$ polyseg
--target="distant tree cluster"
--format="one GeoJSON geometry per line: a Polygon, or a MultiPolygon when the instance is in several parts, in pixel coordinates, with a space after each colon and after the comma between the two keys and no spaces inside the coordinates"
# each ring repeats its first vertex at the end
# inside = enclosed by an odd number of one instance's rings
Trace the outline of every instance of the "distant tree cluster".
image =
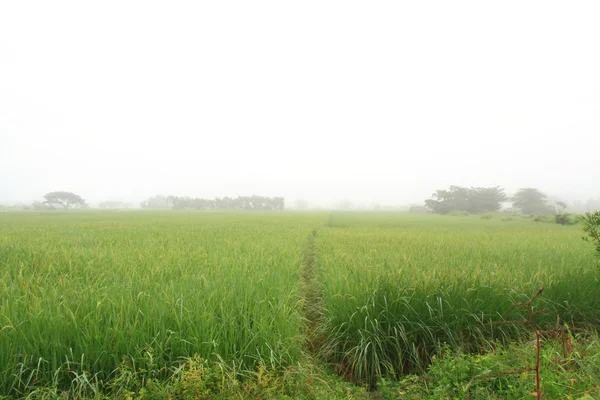
{"type": "Polygon", "coordinates": [[[155,196],[141,203],[141,208],[154,209],[166,209],[171,208],[175,210],[182,210],[186,209],[197,210],[284,210],[285,202],[283,197],[268,197],[253,195],[251,196],[240,196],[236,198],[225,197],[221,198],[216,198],[212,200],[199,198],[172,196],[155,196]]]}
{"type": "Polygon", "coordinates": [[[503,189],[497,186],[489,188],[482,188],[454,186],[450,186],[449,190],[437,190],[432,196],[433,198],[425,201],[425,205],[431,212],[439,214],[447,214],[454,211],[465,212],[476,214],[497,211],[501,209],[501,203],[507,200],[508,198],[503,189]]]}
{"type": "MultiPolygon", "coordinates": [[[[449,190],[438,190],[432,195],[432,199],[425,200],[425,205],[429,211],[439,214],[447,214],[455,212],[464,212],[472,214],[479,214],[492,212],[500,210],[503,202],[511,201],[514,209],[524,214],[551,214],[556,211],[556,208],[549,204],[547,196],[536,188],[522,188],[517,191],[513,197],[508,197],[504,189],[499,187],[482,188],[454,186],[450,186],[449,190]]],[[[556,203],[561,209],[563,213],[567,206],[564,202],[559,202],[556,203]]]]}

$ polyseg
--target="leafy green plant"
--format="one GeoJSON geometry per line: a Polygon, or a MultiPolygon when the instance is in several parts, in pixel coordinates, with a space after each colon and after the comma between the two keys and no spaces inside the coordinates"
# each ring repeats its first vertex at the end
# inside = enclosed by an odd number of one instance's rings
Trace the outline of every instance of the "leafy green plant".
{"type": "Polygon", "coordinates": [[[584,241],[592,243],[595,247],[596,254],[600,259],[600,211],[596,211],[594,212],[586,212],[582,217],[583,226],[583,230],[588,236],[583,238],[584,241]]]}

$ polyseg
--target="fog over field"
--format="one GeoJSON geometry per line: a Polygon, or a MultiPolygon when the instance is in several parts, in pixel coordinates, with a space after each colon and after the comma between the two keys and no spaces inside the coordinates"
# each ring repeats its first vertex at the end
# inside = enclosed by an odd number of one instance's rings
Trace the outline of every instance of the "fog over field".
{"type": "Polygon", "coordinates": [[[600,197],[598,150],[600,143],[600,5],[596,2],[508,1],[494,4],[480,1],[440,2],[269,1],[199,2],[104,1],[96,3],[76,1],[0,1],[0,203],[39,201],[45,193],[56,190],[73,191],[92,203],[107,200],[140,201],[157,194],[210,198],[243,195],[284,196],[287,202],[305,198],[312,205],[329,205],[344,199],[357,203],[420,204],[437,189],[452,185],[505,187],[509,195],[519,188],[531,186],[568,201],[600,197]]]}

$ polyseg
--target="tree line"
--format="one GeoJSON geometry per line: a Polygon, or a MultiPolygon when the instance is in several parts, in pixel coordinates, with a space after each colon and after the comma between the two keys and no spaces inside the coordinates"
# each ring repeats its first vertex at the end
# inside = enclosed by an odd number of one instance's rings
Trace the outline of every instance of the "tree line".
{"type": "MultiPolygon", "coordinates": [[[[440,214],[447,214],[455,211],[473,214],[478,214],[499,211],[502,207],[503,203],[511,202],[513,208],[524,214],[551,214],[556,211],[556,207],[548,203],[548,196],[535,188],[520,188],[511,198],[506,194],[505,189],[498,186],[485,188],[486,187],[471,187],[451,186],[446,190],[438,190],[433,194],[431,199],[425,200],[425,207],[433,213],[440,214]]],[[[566,208],[566,204],[562,202],[557,202],[556,205],[562,209],[566,208]]]]}
{"type": "MultiPolygon", "coordinates": [[[[236,198],[227,197],[211,199],[204,199],[200,198],[157,195],[139,203],[142,209],[167,210],[171,209],[176,210],[251,210],[280,211],[284,210],[285,205],[285,201],[283,197],[268,197],[255,195],[249,196],[239,196],[236,198]]],[[[89,208],[89,206],[83,198],[75,193],[63,191],[56,191],[45,194],[43,201],[36,201],[30,206],[25,207],[29,209],[32,208],[36,210],[49,210],[62,209],[67,210],[71,208],[89,208]]],[[[98,208],[109,209],[134,208],[132,204],[119,201],[104,201],[98,205],[98,208]]]]}
{"type": "Polygon", "coordinates": [[[148,209],[201,210],[253,210],[280,211],[284,210],[285,205],[285,201],[283,197],[268,197],[255,195],[249,196],[239,196],[236,198],[227,197],[211,199],[196,198],[184,196],[185,197],[173,196],[163,196],[159,195],[150,198],[140,204],[141,208],[148,209]]]}
{"type": "MultiPolygon", "coordinates": [[[[454,212],[465,212],[471,214],[478,214],[498,211],[511,202],[513,210],[526,214],[542,214],[563,213],[567,207],[566,203],[558,201],[551,205],[547,195],[535,188],[521,188],[513,196],[509,197],[501,186],[489,187],[465,187],[452,185],[448,189],[437,190],[430,199],[425,200],[425,207],[419,206],[410,207],[420,212],[427,211],[438,214],[446,214],[454,212]]],[[[205,199],[201,198],[157,195],[140,203],[141,208],[147,209],[204,210],[284,210],[285,202],[284,197],[245,196],[205,199]]],[[[83,198],[76,194],[64,191],[48,192],[42,201],[37,201],[30,205],[21,204],[10,206],[0,206],[0,208],[19,208],[41,210],[47,210],[77,208],[88,208],[89,206],[83,198]]],[[[570,210],[581,212],[600,209],[600,198],[596,199],[590,198],[586,203],[574,202],[570,210]]],[[[134,208],[133,204],[119,201],[106,201],[99,204],[97,208],[113,209],[134,208]]],[[[299,200],[296,208],[307,208],[307,201],[299,200]]]]}

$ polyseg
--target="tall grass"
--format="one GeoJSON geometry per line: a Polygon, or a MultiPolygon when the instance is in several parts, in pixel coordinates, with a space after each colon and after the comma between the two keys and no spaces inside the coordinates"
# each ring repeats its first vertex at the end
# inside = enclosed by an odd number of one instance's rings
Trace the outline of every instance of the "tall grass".
{"type": "Polygon", "coordinates": [[[280,368],[296,361],[302,348],[302,318],[297,308],[299,271],[307,238],[314,227],[323,224],[323,215],[213,213],[47,213],[3,213],[0,217],[0,394],[17,395],[37,386],[53,385],[66,390],[84,381],[107,382],[120,364],[125,363],[140,370],[152,368],[165,378],[184,358],[196,355],[209,360],[221,360],[241,370],[251,370],[259,363],[270,368],[280,368]]]}
{"type": "Polygon", "coordinates": [[[478,350],[496,340],[506,340],[518,337],[523,331],[507,325],[485,325],[492,321],[506,319],[521,319],[520,311],[510,307],[512,302],[525,301],[542,285],[546,288],[538,304],[540,308],[550,308],[551,312],[538,316],[541,326],[568,324],[579,326],[600,324],[600,297],[598,272],[595,267],[593,250],[582,241],[579,228],[536,223],[528,220],[506,222],[469,217],[448,217],[385,213],[370,214],[336,213],[329,218],[328,227],[319,234],[317,252],[325,295],[325,307],[330,326],[326,357],[336,362],[342,372],[352,379],[374,385],[380,376],[394,376],[402,372],[422,370],[440,345],[446,344],[470,351],[478,350]]]}
{"type": "Polygon", "coordinates": [[[249,375],[263,367],[276,371],[298,363],[305,348],[317,349],[350,379],[375,385],[379,377],[422,370],[439,347],[446,345],[472,351],[520,336],[523,330],[511,326],[488,324],[493,321],[520,319],[519,309],[510,308],[511,303],[526,300],[542,285],[546,289],[535,305],[552,310],[537,317],[542,329],[568,323],[580,327],[600,324],[600,284],[592,247],[582,241],[579,228],[537,223],[516,217],[506,223],[499,218],[447,217],[393,213],[243,213],[127,212],[83,212],[1,213],[0,218],[0,395],[19,396],[41,387],[53,387],[81,397],[102,389],[109,395],[135,380],[122,371],[148,372],[149,379],[168,380],[187,359],[218,361],[228,372],[249,375]]]}

